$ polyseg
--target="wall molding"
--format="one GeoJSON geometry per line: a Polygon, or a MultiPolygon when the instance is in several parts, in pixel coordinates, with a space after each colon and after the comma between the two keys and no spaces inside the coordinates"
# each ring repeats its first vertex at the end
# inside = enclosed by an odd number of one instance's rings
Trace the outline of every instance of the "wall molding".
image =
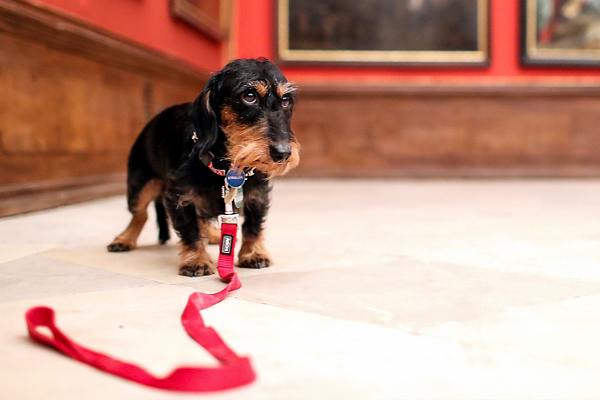
{"type": "Polygon", "coordinates": [[[186,62],[164,54],[136,42],[129,40],[85,22],[49,9],[40,5],[21,0],[0,0],[0,33],[4,33],[40,43],[52,48],[121,69],[125,69],[163,78],[205,80],[209,73],[186,62]]]}
{"type": "Polygon", "coordinates": [[[449,84],[445,83],[427,84],[400,84],[396,83],[388,84],[298,84],[300,99],[304,96],[330,96],[334,97],[347,96],[476,96],[482,97],[491,96],[516,96],[520,97],[537,96],[552,96],[563,97],[567,96],[588,97],[600,97],[600,84],[587,84],[579,82],[553,84],[545,82],[516,84],[512,82],[507,84],[471,83],[449,84]]]}

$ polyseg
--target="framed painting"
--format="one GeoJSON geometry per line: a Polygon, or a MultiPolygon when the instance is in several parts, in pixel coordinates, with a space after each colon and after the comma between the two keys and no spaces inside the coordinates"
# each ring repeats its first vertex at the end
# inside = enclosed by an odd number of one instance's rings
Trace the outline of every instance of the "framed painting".
{"type": "Polygon", "coordinates": [[[572,66],[595,66],[600,65],[600,0],[522,0],[522,64],[527,65],[572,66]]]}
{"type": "Polygon", "coordinates": [[[191,25],[208,36],[217,41],[223,41],[228,38],[229,22],[228,17],[230,14],[230,0],[171,0],[170,7],[173,15],[191,25]]]}
{"type": "Polygon", "coordinates": [[[275,0],[277,5],[277,55],[281,63],[382,64],[453,64],[486,65],[489,59],[488,42],[489,9],[488,0],[275,0]]]}

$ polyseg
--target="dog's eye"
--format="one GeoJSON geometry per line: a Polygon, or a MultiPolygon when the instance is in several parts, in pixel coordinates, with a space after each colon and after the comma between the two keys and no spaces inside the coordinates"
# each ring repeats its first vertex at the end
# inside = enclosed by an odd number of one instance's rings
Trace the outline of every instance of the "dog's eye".
{"type": "Polygon", "coordinates": [[[286,108],[290,106],[290,96],[288,95],[284,95],[281,99],[281,104],[283,108],[286,108]]]}
{"type": "Polygon", "coordinates": [[[252,105],[256,103],[257,101],[257,95],[253,91],[249,91],[242,94],[241,99],[247,104],[252,105]]]}

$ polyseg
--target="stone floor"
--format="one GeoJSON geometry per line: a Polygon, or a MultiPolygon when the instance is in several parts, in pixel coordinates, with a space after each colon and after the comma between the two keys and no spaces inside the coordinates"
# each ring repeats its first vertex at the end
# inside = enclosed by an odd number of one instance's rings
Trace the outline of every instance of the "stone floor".
{"type": "MultiPolygon", "coordinates": [[[[129,220],[123,196],[0,220],[0,399],[152,399],[197,397],[221,399],[576,398],[600,398],[600,180],[279,180],[275,185],[266,241],[276,263],[266,270],[239,270],[243,287],[203,314],[206,323],[216,328],[237,353],[250,356],[259,378],[244,388],[206,395],[177,394],[148,388],[97,371],[28,340],[23,314],[32,306],[46,305],[56,309],[58,325],[78,343],[140,365],[161,376],[180,365],[212,365],[213,360],[186,335],[178,320],[188,297],[194,291],[214,292],[224,287],[216,276],[190,278],[177,275],[177,243],[157,246],[155,222],[147,224],[140,239],[140,248],[130,253],[108,253],[105,247],[129,220]]],[[[216,259],[216,245],[209,250],[216,259]]]]}

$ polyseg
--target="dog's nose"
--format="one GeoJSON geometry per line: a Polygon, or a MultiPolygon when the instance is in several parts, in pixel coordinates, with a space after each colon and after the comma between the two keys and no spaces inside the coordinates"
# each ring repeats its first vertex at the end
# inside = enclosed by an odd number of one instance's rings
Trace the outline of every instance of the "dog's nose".
{"type": "Polygon", "coordinates": [[[270,155],[273,161],[279,163],[284,162],[290,157],[291,153],[291,146],[288,144],[276,144],[278,145],[273,145],[269,147],[270,155]]]}

